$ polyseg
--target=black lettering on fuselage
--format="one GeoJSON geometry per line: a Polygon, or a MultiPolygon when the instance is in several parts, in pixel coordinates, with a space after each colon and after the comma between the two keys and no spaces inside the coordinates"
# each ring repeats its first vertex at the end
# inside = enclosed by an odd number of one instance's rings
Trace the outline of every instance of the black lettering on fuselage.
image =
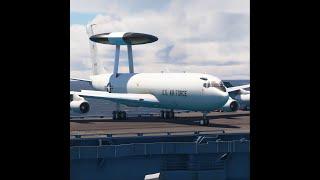
{"type": "Polygon", "coordinates": [[[162,90],[162,95],[178,96],[187,96],[187,91],[185,90],[174,90],[170,89],[170,90],[169,90],[166,89],[162,90]]]}

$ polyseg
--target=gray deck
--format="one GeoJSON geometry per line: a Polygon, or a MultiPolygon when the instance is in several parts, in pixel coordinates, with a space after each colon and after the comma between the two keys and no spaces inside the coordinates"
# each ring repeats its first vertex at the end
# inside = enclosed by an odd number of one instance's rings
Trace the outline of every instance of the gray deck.
{"type": "Polygon", "coordinates": [[[176,114],[176,119],[172,120],[163,120],[159,118],[159,116],[155,115],[147,117],[130,117],[126,120],[113,120],[109,117],[104,117],[102,118],[98,117],[82,119],[72,119],[70,123],[70,129],[71,135],[76,134],[100,134],[137,133],[147,133],[187,131],[203,131],[222,130],[226,133],[250,133],[250,111],[239,111],[235,112],[213,112],[207,115],[210,120],[210,126],[203,126],[199,125],[199,121],[202,117],[202,114],[197,112],[183,113],[176,114]]]}

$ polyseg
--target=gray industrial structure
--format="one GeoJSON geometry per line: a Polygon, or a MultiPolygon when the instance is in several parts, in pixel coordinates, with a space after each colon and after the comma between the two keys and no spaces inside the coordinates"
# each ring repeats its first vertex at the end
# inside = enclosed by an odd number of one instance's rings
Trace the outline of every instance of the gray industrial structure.
{"type": "Polygon", "coordinates": [[[72,180],[115,180],[119,179],[142,180],[149,174],[161,173],[159,179],[164,180],[178,179],[191,180],[199,179],[200,180],[212,179],[216,180],[220,179],[237,180],[248,180],[250,172],[250,140],[249,133],[225,133],[222,131],[197,132],[180,132],[161,134],[145,134],[139,133],[135,136],[123,134],[106,134],[97,136],[96,134],[86,135],[75,135],[71,137],[70,155],[71,161],[71,167],[70,171],[72,180]]]}

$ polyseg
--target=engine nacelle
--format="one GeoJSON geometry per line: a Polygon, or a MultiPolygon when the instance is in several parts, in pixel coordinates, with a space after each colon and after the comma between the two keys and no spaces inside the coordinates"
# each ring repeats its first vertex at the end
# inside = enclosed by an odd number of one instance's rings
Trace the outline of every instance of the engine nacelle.
{"type": "Polygon", "coordinates": [[[91,76],[90,79],[92,80],[91,83],[92,87],[96,90],[98,90],[103,91],[101,90],[106,90],[106,87],[108,83],[107,80],[109,80],[109,79],[111,75],[110,73],[110,75],[106,74],[103,74],[99,75],[91,76]]]}
{"type": "Polygon", "coordinates": [[[234,112],[238,110],[239,110],[240,105],[239,104],[238,102],[230,97],[229,97],[228,101],[226,103],[222,108],[222,111],[230,112],[234,112]]]}
{"type": "Polygon", "coordinates": [[[240,94],[236,96],[233,98],[241,102],[248,103],[250,102],[250,94],[240,94]]]}
{"type": "Polygon", "coordinates": [[[250,108],[250,94],[242,94],[235,96],[234,99],[237,100],[240,104],[240,108],[245,110],[249,110],[250,108]]]}
{"type": "Polygon", "coordinates": [[[84,98],[74,94],[72,97],[72,98],[70,102],[70,110],[71,110],[78,113],[85,113],[89,112],[90,108],[90,105],[89,104],[84,98]]]}

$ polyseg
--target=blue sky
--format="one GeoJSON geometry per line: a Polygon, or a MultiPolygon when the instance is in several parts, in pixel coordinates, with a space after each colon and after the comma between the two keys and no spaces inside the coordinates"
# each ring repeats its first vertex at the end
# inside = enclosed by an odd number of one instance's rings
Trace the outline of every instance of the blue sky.
{"type": "Polygon", "coordinates": [[[70,24],[86,24],[92,20],[97,14],[95,13],[83,13],[75,12],[71,12],[70,15],[70,24]]]}
{"type": "MultiPolygon", "coordinates": [[[[135,13],[141,11],[147,10],[154,11],[161,11],[165,9],[169,4],[172,0],[162,0],[158,1],[146,0],[117,0],[121,3],[118,3],[124,10],[131,13],[135,13]]],[[[71,3],[70,20],[70,24],[86,24],[90,21],[97,15],[100,13],[108,13],[106,12],[99,12],[99,10],[95,11],[91,11],[79,10],[75,8],[72,7],[72,5],[77,3],[78,2],[72,0],[71,3]]],[[[106,7],[108,2],[110,2],[110,0],[106,0],[104,1],[106,5],[106,7]]],[[[86,1],[82,1],[82,3],[88,3],[88,5],[90,1],[84,2],[86,1]]],[[[97,1],[95,2],[94,1],[91,3],[98,3],[97,1]]]]}
{"type": "MultiPolygon", "coordinates": [[[[249,0],[165,0],[159,1],[139,0],[71,0],[70,19],[70,71],[74,76],[89,77],[91,67],[87,36],[85,32],[85,27],[87,23],[97,23],[96,33],[101,32],[124,31],[148,33],[158,36],[159,40],[152,44],[133,47],[134,52],[135,70],[139,72],[159,72],[163,70],[173,72],[192,72],[209,73],[224,79],[249,79],[250,73],[249,39],[250,37],[249,0]]],[[[98,45],[99,58],[103,59],[105,68],[109,71],[112,64],[114,52],[114,48],[110,46],[98,45]]],[[[127,71],[126,63],[126,54],[121,56],[123,61],[120,71],[127,71]]]]}

